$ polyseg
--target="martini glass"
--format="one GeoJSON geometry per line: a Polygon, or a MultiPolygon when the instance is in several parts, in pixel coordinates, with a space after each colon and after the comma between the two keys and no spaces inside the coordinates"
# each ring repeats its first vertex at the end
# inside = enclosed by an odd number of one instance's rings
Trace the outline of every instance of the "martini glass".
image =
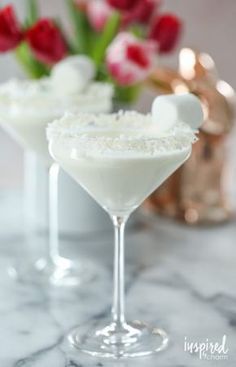
{"type": "Polygon", "coordinates": [[[161,351],[168,345],[168,335],[161,329],[140,321],[131,322],[126,320],[125,311],[124,288],[124,235],[125,225],[130,215],[144,200],[153,191],[189,157],[195,136],[191,129],[187,125],[183,128],[181,124],[175,128],[172,134],[162,137],[158,136],[156,124],[152,124],[150,115],[144,115],[129,111],[130,112],[107,115],[77,115],[59,120],[48,126],[49,149],[52,156],[108,213],[113,223],[115,236],[114,263],[114,280],[113,303],[110,319],[101,320],[77,327],[69,336],[70,343],[82,351],[93,356],[117,358],[124,357],[137,357],[146,356],[161,351]]]}
{"type": "MultiPolygon", "coordinates": [[[[59,249],[58,232],[58,183],[59,165],[52,160],[48,151],[48,145],[46,137],[46,128],[49,122],[61,116],[67,111],[86,111],[90,110],[94,112],[108,111],[111,107],[112,92],[109,85],[101,83],[92,83],[82,95],[74,95],[64,96],[56,95],[51,86],[50,79],[46,78],[38,81],[28,81],[12,80],[0,86],[0,120],[3,127],[26,151],[35,153],[38,158],[42,160],[47,171],[49,195],[48,200],[49,226],[49,235],[47,251],[44,257],[34,261],[22,261],[9,268],[9,275],[23,282],[44,283],[48,283],[56,285],[69,286],[79,285],[97,277],[102,274],[102,270],[98,271],[98,265],[87,259],[81,259],[76,261],[68,259],[60,255],[59,249]],[[101,95],[97,97],[98,89],[101,95]],[[95,94],[97,98],[93,104],[95,94]]],[[[28,238],[31,243],[32,240],[32,233],[28,238]]]]}

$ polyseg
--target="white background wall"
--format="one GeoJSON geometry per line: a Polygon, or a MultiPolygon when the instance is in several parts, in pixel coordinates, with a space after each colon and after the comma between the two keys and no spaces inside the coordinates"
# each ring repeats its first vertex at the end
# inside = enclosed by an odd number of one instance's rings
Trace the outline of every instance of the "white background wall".
{"type": "MultiPolygon", "coordinates": [[[[236,0],[163,0],[162,10],[174,11],[182,18],[185,24],[185,32],[180,46],[191,46],[203,51],[210,53],[217,65],[220,76],[236,88],[236,0]]],[[[14,186],[19,185],[21,181],[22,161],[22,150],[2,132],[0,132],[0,187],[9,185],[14,186]],[[14,163],[9,165],[9,161],[14,163]]],[[[66,7],[66,0],[41,0],[40,3],[42,14],[47,16],[51,15],[56,16],[60,15],[66,23],[67,18],[66,7]]],[[[12,76],[20,73],[19,69],[10,55],[4,55],[0,54],[0,82],[12,76]]],[[[15,4],[21,17],[24,15],[24,6],[25,2],[22,0],[15,0],[10,2],[15,4]]],[[[170,58],[160,61],[169,65],[176,65],[176,55],[170,58]]],[[[2,1],[3,5],[9,1],[2,1]]]]}

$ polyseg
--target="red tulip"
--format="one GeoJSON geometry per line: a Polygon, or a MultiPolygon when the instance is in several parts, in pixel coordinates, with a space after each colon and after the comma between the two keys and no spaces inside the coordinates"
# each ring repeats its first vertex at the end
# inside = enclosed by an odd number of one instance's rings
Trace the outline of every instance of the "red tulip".
{"type": "Polygon", "coordinates": [[[1,9],[0,10],[0,52],[5,52],[10,50],[16,47],[21,41],[23,37],[23,33],[20,26],[15,13],[14,8],[10,5],[9,5],[1,9]]]}
{"type": "Polygon", "coordinates": [[[150,19],[160,2],[159,0],[138,0],[140,1],[136,1],[136,3],[134,7],[129,11],[125,12],[123,15],[123,24],[125,25],[129,24],[133,22],[147,23],[150,19]]]}
{"type": "Polygon", "coordinates": [[[28,30],[27,35],[27,40],[36,58],[40,61],[47,64],[51,65],[59,61],[66,56],[67,52],[67,46],[62,34],[60,30],[57,26],[52,20],[47,18],[43,18],[38,21],[33,27],[28,30]]]}
{"type": "Polygon", "coordinates": [[[157,0],[140,0],[136,6],[133,11],[135,16],[137,20],[144,23],[148,22],[152,15],[154,10],[156,7],[158,3],[157,0]]]}
{"type": "Polygon", "coordinates": [[[139,1],[140,0],[107,0],[107,3],[114,8],[118,10],[122,10],[122,11],[126,10],[127,11],[132,9],[139,1]]]}
{"type": "Polygon", "coordinates": [[[126,85],[131,85],[136,84],[142,81],[146,78],[153,68],[155,64],[156,46],[150,41],[142,41],[137,38],[131,34],[125,32],[121,32],[113,41],[109,47],[107,51],[106,61],[108,70],[112,76],[114,80],[116,80],[118,84],[125,86],[126,85]]]}
{"type": "Polygon", "coordinates": [[[157,17],[152,26],[149,36],[150,39],[155,40],[158,44],[160,53],[164,53],[171,52],[174,48],[179,40],[182,28],[182,23],[180,19],[174,15],[170,14],[164,14],[163,16],[157,17]]]}

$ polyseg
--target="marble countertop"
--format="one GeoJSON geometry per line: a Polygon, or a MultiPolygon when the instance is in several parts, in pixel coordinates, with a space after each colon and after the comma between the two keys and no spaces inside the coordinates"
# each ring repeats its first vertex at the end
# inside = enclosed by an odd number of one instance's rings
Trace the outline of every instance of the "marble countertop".
{"type": "MultiPolygon", "coordinates": [[[[94,258],[108,269],[108,276],[98,282],[95,281],[88,286],[69,290],[56,288],[34,286],[16,282],[9,278],[7,269],[10,264],[25,258],[27,251],[23,245],[17,211],[9,211],[9,207],[17,207],[17,196],[6,199],[5,195],[1,194],[0,201],[0,367],[108,367],[112,366],[127,367],[145,366],[150,367],[216,367],[221,366],[236,367],[236,227],[234,223],[212,228],[189,228],[158,218],[146,219],[144,224],[128,233],[126,253],[127,270],[126,283],[126,304],[128,318],[144,320],[164,328],[170,336],[170,344],[167,350],[151,358],[143,359],[112,361],[91,358],[69,348],[65,340],[65,335],[77,325],[109,315],[111,298],[112,260],[113,251],[111,234],[105,234],[91,238],[82,237],[76,241],[61,240],[61,250],[69,256],[78,257],[86,255],[94,258]],[[227,359],[207,360],[200,359],[198,354],[194,354],[184,351],[184,341],[205,342],[207,338],[213,342],[220,342],[225,334],[227,339],[226,343],[228,348],[227,359]]],[[[43,238],[34,241],[31,247],[35,255],[43,251],[43,238]]]]}

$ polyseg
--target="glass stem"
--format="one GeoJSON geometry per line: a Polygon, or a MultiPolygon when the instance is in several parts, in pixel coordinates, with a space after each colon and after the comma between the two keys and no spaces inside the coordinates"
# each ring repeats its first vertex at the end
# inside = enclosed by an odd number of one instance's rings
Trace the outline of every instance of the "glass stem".
{"type": "Polygon", "coordinates": [[[36,176],[37,160],[36,156],[32,151],[25,150],[24,153],[24,233],[26,241],[30,246],[34,241],[34,237],[36,233],[36,217],[35,213],[37,212],[37,174],[36,176]]]}
{"type": "Polygon", "coordinates": [[[53,163],[49,169],[49,247],[48,252],[49,261],[56,263],[60,257],[59,253],[58,232],[58,182],[59,166],[57,163],[53,163]]]}
{"type": "Polygon", "coordinates": [[[125,285],[124,276],[124,234],[125,226],[128,216],[112,216],[112,220],[114,225],[115,243],[114,256],[114,290],[113,297],[112,318],[117,328],[122,328],[126,324],[125,317],[124,292],[125,285]]]}

